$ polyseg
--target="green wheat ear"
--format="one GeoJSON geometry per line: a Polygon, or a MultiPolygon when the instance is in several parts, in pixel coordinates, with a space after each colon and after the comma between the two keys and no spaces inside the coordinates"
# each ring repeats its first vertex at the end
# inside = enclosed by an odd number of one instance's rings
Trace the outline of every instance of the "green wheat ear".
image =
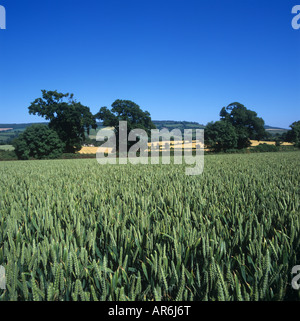
{"type": "Polygon", "coordinates": [[[153,292],[155,301],[161,301],[161,299],[158,294],[156,288],[153,288],[153,292]]]}
{"type": "Polygon", "coordinates": [[[185,285],[185,270],[184,266],[182,266],[181,281],[181,282],[178,293],[175,300],[177,301],[181,301],[182,299],[182,297],[185,285]]]}
{"type": "Polygon", "coordinates": [[[35,280],[32,276],[31,281],[31,285],[32,291],[33,301],[39,301],[39,293],[38,295],[37,285],[35,280]]]}
{"type": "Polygon", "coordinates": [[[47,301],[52,301],[54,296],[54,288],[53,283],[51,283],[48,285],[47,292],[47,301]]]}
{"type": "Polygon", "coordinates": [[[93,285],[91,285],[91,293],[93,301],[99,301],[97,297],[96,292],[93,285]]]}
{"type": "Polygon", "coordinates": [[[25,275],[26,274],[22,273],[22,286],[24,299],[27,301],[29,297],[29,293],[27,284],[25,275]]]}

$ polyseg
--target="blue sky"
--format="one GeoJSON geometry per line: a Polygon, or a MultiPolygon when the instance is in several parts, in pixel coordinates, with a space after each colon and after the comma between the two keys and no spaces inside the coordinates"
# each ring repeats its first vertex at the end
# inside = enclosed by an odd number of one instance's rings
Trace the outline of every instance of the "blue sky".
{"type": "Polygon", "coordinates": [[[218,120],[221,108],[236,101],[255,111],[269,125],[287,128],[292,122],[300,119],[300,30],[294,30],[291,25],[292,7],[300,1],[278,0],[274,1],[258,0],[91,0],[80,1],[73,0],[0,0],[0,4],[6,7],[7,29],[0,32],[0,123],[15,123],[44,121],[40,117],[28,115],[28,107],[33,100],[41,96],[41,89],[73,93],[76,99],[96,113],[103,106],[109,107],[117,99],[128,99],[134,101],[144,110],[148,110],[154,120],[179,120],[196,121],[203,124],[218,120]]]}

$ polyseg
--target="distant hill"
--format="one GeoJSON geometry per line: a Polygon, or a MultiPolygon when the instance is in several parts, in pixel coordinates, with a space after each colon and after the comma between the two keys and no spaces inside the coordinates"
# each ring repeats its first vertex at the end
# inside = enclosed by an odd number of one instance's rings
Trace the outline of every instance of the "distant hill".
{"type": "MultiPolygon", "coordinates": [[[[164,120],[160,121],[156,120],[152,120],[157,129],[161,130],[161,129],[165,128],[171,131],[174,129],[178,129],[182,132],[186,129],[203,129],[206,127],[196,122],[180,121],[164,120]]],[[[91,129],[89,137],[94,140],[96,137],[96,131],[91,129]]],[[[98,127],[99,129],[102,127],[103,123],[101,122],[97,122],[98,127]]]]}
{"type": "Polygon", "coordinates": [[[47,125],[49,123],[47,122],[42,122],[38,123],[23,123],[15,124],[17,123],[9,124],[0,124],[0,129],[3,128],[11,128],[15,130],[24,130],[25,128],[30,126],[34,124],[43,124],[47,125]]]}
{"type": "Polygon", "coordinates": [[[266,125],[263,127],[267,130],[270,129],[271,130],[275,129],[276,130],[283,130],[288,131],[288,129],[281,128],[277,127],[274,127],[266,125]]]}
{"type": "MultiPolygon", "coordinates": [[[[164,127],[167,128],[173,127],[176,128],[184,127],[185,128],[197,128],[201,129],[205,128],[205,125],[190,121],[185,121],[163,120],[153,120],[153,122],[159,130],[160,129],[164,127]]],[[[48,122],[41,122],[37,123],[26,123],[0,124],[0,128],[10,128],[15,129],[13,130],[20,129],[21,130],[34,124],[48,124],[48,122]]],[[[288,131],[288,129],[281,128],[269,126],[270,125],[266,125],[264,126],[266,130],[275,130],[288,131]]],[[[97,122],[98,126],[102,126],[102,122],[97,122]]]]}
{"type": "Polygon", "coordinates": [[[205,127],[204,125],[200,124],[197,122],[181,121],[163,120],[161,121],[153,120],[154,125],[160,130],[163,128],[165,128],[171,131],[171,130],[176,129],[184,130],[185,129],[204,129],[205,127]]]}
{"type": "Polygon", "coordinates": [[[288,129],[286,129],[275,127],[270,126],[266,125],[264,126],[266,131],[270,133],[272,135],[280,134],[280,135],[288,131],[288,129]]]}
{"type": "MultiPolygon", "coordinates": [[[[12,124],[0,124],[0,145],[12,144],[11,143],[14,138],[15,138],[28,127],[34,124],[38,124],[36,123],[22,123],[18,124],[14,123],[12,124]]],[[[39,124],[43,124],[47,125],[49,123],[45,122],[37,123],[39,124]]]]}
{"type": "MultiPolygon", "coordinates": [[[[28,127],[34,124],[43,124],[47,125],[49,122],[42,122],[38,123],[24,123],[16,124],[18,123],[8,124],[0,124],[0,140],[0,144],[9,144],[15,138],[23,131],[28,127]],[[2,131],[1,129],[6,129],[2,131]]],[[[185,129],[204,129],[206,126],[197,122],[187,121],[161,120],[153,120],[153,122],[158,129],[166,128],[170,131],[174,129],[179,129],[182,131],[185,129]]],[[[280,134],[284,134],[282,133],[289,131],[286,129],[265,125],[266,131],[273,135],[280,134]]],[[[95,138],[96,134],[96,131],[92,130],[90,134],[90,138],[95,138]]],[[[97,122],[98,128],[101,128],[103,124],[102,122],[97,122]]]]}

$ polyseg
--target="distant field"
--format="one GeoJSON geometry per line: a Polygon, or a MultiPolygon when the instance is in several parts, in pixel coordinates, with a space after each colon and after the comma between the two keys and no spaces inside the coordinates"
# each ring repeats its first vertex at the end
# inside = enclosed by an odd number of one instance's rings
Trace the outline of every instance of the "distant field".
{"type": "Polygon", "coordinates": [[[96,154],[99,148],[99,151],[104,152],[110,153],[112,152],[112,148],[96,147],[82,147],[82,149],[78,152],[81,154],[96,154]]]}
{"type": "Polygon", "coordinates": [[[14,128],[0,128],[0,132],[9,131],[7,130],[11,130],[14,128]]]}
{"type": "Polygon", "coordinates": [[[105,131],[107,135],[108,133],[108,131],[115,129],[112,127],[99,127],[95,130],[96,129],[91,129],[89,135],[87,136],[91,139],[96,139],[97,134],[100,129],[101,129],[102,133],[105,134],[105,131]]]}
{"type": "MultiPolygon", "coordinates": [[[[274,141],[263,141],[251,140],[251,147],[254,147],[260,144],[276,145],[276,142],[274,141]]],[[[286,146],[293,146],[293,144],[292,143],[284,142],[282,143],[281,144],[281,145],[286,146]]]]}
{"type": "Polygon", "coordinates": [[[15,148],[11,145],[0,145],[0,150],[11,151],[15,150],[13,149],[15,148]]]}
{"type": "MultiPolygon", "coordinates": [[[[82,148],[79,152],[79,153],[84,154],[95,154],[97,153],[98,147],[82,147],[82,148]]],[[[251,140],[251,147],[254,147],[259,145],[260,144],[264,144],[273,145],[277,144],[273,141],[261,141],[251,140]]],[[[185,148],[188,149],[196,148],[198,144],[199,146],[201,142],[195,140],[191,143],[189,143],[185,144],[185,148]]],[[[173,141],[175,142],[171,142],[170,147],[176,149],[181,148],[180,141],[173,141]]],[[[165,144],[169,142],[164,141],[159,143],[161,151],[165,148],[165,144]]],[[[294,144],[285,142],[280,145],[287,146],[291,146],[294,144]]],[[[158,143],[152,144],[157,148],[158,143]]],[[[108,153],[109,153],[113,150],[109,148],[108,153]]],[[[152,143],[148,143],[149,149],[152,143]]],[[[104,148],[100,150],[104,152],[104,148]]],[[[205,149],[206,151],[209,149],[205,149]]]]}
{"type": "MultiPolygon", "coordinates": [[[[82,148],[79,152],[79,153],[84,154],[96,154],[99,147],[83,147],[82,148]]],[[[192,143],[186,143],[184,146],[185,149],[189,149],[196,148],[198,144],[199,146],[200,144],[200,142],[194,140],[192,143]]],[[[165,149],[165,144],[169,144],[168,143],[167,141],[163,141],[161,142],[153,143],[154,148],[157,149],[159,144],[161,150],[165,149]]],[[[170,143],[170,147],[175,149],[179,149],[184,147],[181,147],[181,142],[179,141],[175,141],[170,143]]],[[[113,148],[109,148],[107,153],[111,153],[112,149],[113,148]]],[[[100,147],[101,148],[100,151],[104,151],[108,148],[102,148],[100,147]]],[[[148,146],[150,150],[151,144],[152,143],[148,143],[148,146]]]]}
{"type": "Polygon", "coordinates": [[[10,141],[18,136],[25,128],[20,128],[16,129],[10,128],[0,128],[0,142],[5,143],[10,143],[10,141]]]}

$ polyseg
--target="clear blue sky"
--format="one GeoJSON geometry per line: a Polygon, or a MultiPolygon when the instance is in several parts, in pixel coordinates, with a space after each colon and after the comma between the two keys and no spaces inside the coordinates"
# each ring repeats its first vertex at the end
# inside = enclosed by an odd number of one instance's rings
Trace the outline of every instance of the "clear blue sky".
{"type": "Polygon", "coordinates": [[[103,106],[110,107],[115,99],[126,99],[134,101],[144,110],[148,110],[154,120],[180,120],[195,121],[205,124],[219,119],[219,112],[222,107],[236,101],[255,111],[269,125],[287,128],[292,122],[300,119],[300,30],[291,29],[292,7],[300,1],[278,0],[121,0],[59,0],[0,0],[0,5],[5,6],[7,14],[7,30],[0,30],[0,123],[15,123],[44,121],[40,117],[28,115],[28,107],[33,100],[41,96],[41,89],[73,93],[76,99],[96,113],[103,106]]]}

